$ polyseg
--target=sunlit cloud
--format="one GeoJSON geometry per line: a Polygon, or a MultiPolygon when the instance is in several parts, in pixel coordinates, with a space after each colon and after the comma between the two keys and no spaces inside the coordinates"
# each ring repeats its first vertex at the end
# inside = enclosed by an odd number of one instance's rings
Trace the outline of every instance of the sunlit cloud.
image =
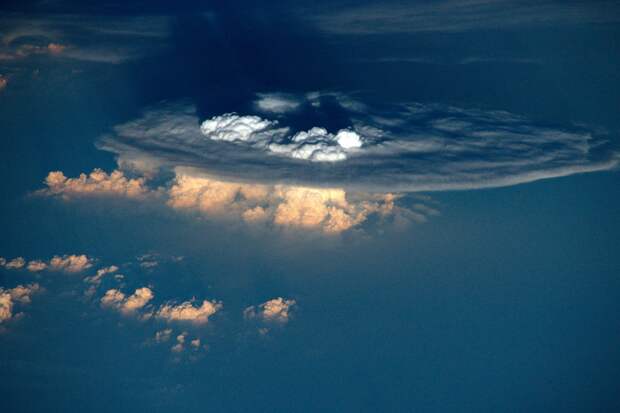
{"type": "Polygon", "coordinates": [[[210,317],[223,308],[222,302],[204,300],[197,306],[193,305],[195,300],[191,300],[179,304],[169,303],[161,305],[154,315],[159,319],[171,322],[188,322],[196,324],[206,324],[209,320],[210,317]]]}
{"type": "Polygon", "coordinates": [[[88,175],[82,174],[77,178],[66,178],[63,173],[59,171],[50,172],[45,180],[47,187],[42,193],[48,195],[60,196],[67,198],[89,195],[118,195],[133,198],[143,197],[148,193],[148,189],[144,186],[145,180],[144,178],[131,179],[126,177],[122,171],[114,171],[109,174],[99,169],[96,169],[88,175]]]}
{"type": "Polygon", "coordinates": [[[30,260],[26,266],[26,260],[22,257],[18,257],[8,261],[4,258],[0,258],[0,265],[7,269],[12,270],[25,269],[31,272],[52,271],[61,271],[67,273],[79,273],[93,266],[95,260],[83,254],[68,254],[70,255],[56,256],[53,257],[47,262],[40,259],[30,260]]]}
{"type": "Polygon", "coordinates": [[[264,321],[270,322],[287,323],[290,317],[290,313],[297,304],[295,300],[291,299],[285,299],[281,297],[277,297],[259,305],[258,307],[253,306],[247,307],[244,311],[244,318],[249,320],[258,318],[264,321]]]}
{"type": "Polygon", "coordinates": [[[22,304],[20,305],[30,304],[32,295],[39,293],[42,289],[38,283],[34,283],[26,285],[18,285],[17,287],[10,289],[5,289],[0,286],[0,323],[10,320],[15,317],[14,308],[16,304],[22,304]]]}
{"type": "Polygon", "coordinates": [[[133,294],[126,296],[124,293],[117,289],[110,289],[106,291],[105,295],[101,298],[100,302],[103,307],[113,308],[127,315],[133,314],[144,307],[154,298],[154,294],[150,288],[146,287],[142,287],[135,290],[133,294]]]}

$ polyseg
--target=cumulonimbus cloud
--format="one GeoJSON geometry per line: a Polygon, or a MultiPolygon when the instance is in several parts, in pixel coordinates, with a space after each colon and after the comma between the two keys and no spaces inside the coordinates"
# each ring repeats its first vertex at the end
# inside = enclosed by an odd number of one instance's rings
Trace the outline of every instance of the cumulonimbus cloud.
{"type": "Polygon", "coordinates": [[[224,180],[330,187],[389,193],[473,189],[506,186],[579,173],[607,170],[617,167],[619,160],[618,151],[604,133],[581,126],[560,127],[533,122],[524,117],[504,111],[460,108],[441,104],[421,104],[373,105],[361,102],[344,94],[299,94],[299,113],[327,110],[326,100],[334,101],[347,116],[349,126],[331,129],[318,125],[312,129],[297,129],[287,121],[286,113],[273,120],[253,115],[219,115],[200,120],[191,104],[168,104],[147,110],[141,118],[116,127],[114,133],[103,138],[98,144],[100,148],[116,153],[120,168],[151,174],[163,168],[191,167],[224,180]]]}

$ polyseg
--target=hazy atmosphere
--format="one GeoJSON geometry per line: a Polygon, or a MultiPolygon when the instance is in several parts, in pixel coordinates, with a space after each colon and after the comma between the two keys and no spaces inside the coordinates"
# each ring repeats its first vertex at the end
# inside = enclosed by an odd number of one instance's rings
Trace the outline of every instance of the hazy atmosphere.
{"type": "Polygon", "coordinates": [[[620,115],[620,3],[614,1],[413,0],[409,1],[106,1],[94,3],[62,1],[4,1],[0,7],[0,228],[0,410],[4,412],[272,412],[610,412],[620,410],[620,115]]]}

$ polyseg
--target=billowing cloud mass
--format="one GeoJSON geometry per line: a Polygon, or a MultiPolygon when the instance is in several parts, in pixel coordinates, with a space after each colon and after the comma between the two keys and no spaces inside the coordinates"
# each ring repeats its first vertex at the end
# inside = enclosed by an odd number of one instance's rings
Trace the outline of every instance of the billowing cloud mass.
{"type": "Polygon", "coordinates": [[[151,289],[147,287],[143,287],[135,290],[134,294],[127,296],[118,289],[109,289],[101,299],[100,301],[102,306],[116,309],[125,314],[132,314],[146,306],[154,297],[154,295],[151,289]]]}
{"type": "Polygon", "coordinates": [[[129,179],[120,171],[113,171],[110,175],[100,169],[96,169],[88,175],[82,174],[77,178],[66,178],[63,173],[59,171],[50,172],[46,178],[45,182],[48,187],[42,193],[49,195],[55,195],[67,198],[91,195],[116,195],[125,196],[131,198],[137,198],[145,196],[148,192],[144,185],[145,178],[129,179]]]}
{"type": "Polygon", "coordinates": [[[250,224],[264,223],[282,227],[320,230],[326,233],[339,233],[362,223],[373,213],[383,217],[399,215],[417,219],[408,211],[394,205],[396,197],[391,194],[359,194],[348,197],[344,190],[337,188],[316,188],[282,185],[267,185],[220,181],[211,177],[192,175],[196,171],[180,169],[170,190],[168,204],[174,208],[200,211],[213,216],[239,218],[250,224]]]}
{"type": "Polygon", "coordinates": [[[244,317],[247,319],[253,319],[258,317],[264,321],[269,321],[283,323],[289,322],[290,312],[296,305],[296,301],[292,299],[285,299],[280,297],[269,300],[258,306],[258,310],[255,306],[250,306],[244,310],[244,317]]]}
{"type": "Polygon", "coordinates": [[[194,306],[193,301],[186,301],[177,305],[170,303],[160,306],[155,315],[158,318],[170,322],[174,321],[189,322],[197,324],[205,324],[209,321],[209,317],[213,315],[223,307],[222,302],[204,300],[200,306],[194,306]]]}
{"type": "Polygon", "coordinates": [[[23,304],[29,304],[31,301],[31,296],[41,291],[41,286],[37,283],[33,283],[26,285],[19,285],[14,288],[6,290],[0,287],[0,323],[9,320],[14,317],[14,307],[16,303],[23,304]]]}
{"type": "Polygon", "coordinates": [[[354,130],[342,129],[335,134],[329,133],[325,128],[314,127],[306,131],[300,131],[290,136],[288,127],[280,127],[277,121],[269,121],[256,116],[240,116],[236,114],[225,114],[220,116],[216,116],[204,121],[200,128],[202,133],[211,140],[243,143],[268,153],[299,159],[320,162],[333,162],[347,159],[347,153],[361,147],[363,143],[361,137],[354,130]]]}
{"type": "MultiPolygon", "coordinates": [[[[437,104],[368,104],[342,94],[317,93],[295,96],[300,105],[294,116],[329,118],[334,105],[338,107],[340,119],[345,115],[349,126],[327,127],[318,125],[310,129],[296,129],[284,112],[276,121],[253,115],[224,114],[201,120],[189,104],[166,104],[146,111],[143,117],[115,128],[115,133],[102,138],[99,147],[117,154],[119,166],[123,169],[152,174],[161,169],[192,167],[204,174],[231,181],[286,184],[313,187],[318,186],[387,193],[471,189],[505,186],[579,173],[608,170],[618,166],[619,152],[601,131],[573,125],[562,127],[535,123],[524,117],[503,111],[469,109],[437,104]]],[[[269,96],[263,93],[258,101],[269,96]]]]}

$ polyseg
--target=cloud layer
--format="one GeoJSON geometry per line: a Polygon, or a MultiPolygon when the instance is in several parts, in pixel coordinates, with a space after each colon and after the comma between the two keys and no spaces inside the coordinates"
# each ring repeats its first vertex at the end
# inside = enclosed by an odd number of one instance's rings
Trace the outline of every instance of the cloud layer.
{"type": "MultiPolygon", "coordinates": [[[[104,137],[99,143],[100,148],[117,153],[120,168],[152,175],[162,168],[192,167],[202,173],[224,179],[262,183],[281,183],[305,186],[323,186],[379,192],[404,192],[472,189],[505,186],[579,173],[612,169],[618,165],[618,152],[603,133],[581,126],[559,126],[538,124],[518,115],[503,111],[460,108],[438,104],[371,105],[338,93],[315,93],[288,97],[297,99],[298,106],[294,111],[295,118],[320,114],[329,117],[330,104],[346,115],[348,127],[331,130],[321,126],[299,130],[287,119],[294,114],[279,107],[271,112],[280,118],[272,120],[253,115],[224,114],[209,118],[202,123],[191,105],[170,103],[147,110],[143,117],[115,128],[115,133],[104,137]]],[[[270,95],[262,94],[257,101],[264,101],[270,95]]],[[[261,113],[270,113],[264,107],[261,113]]]]}

